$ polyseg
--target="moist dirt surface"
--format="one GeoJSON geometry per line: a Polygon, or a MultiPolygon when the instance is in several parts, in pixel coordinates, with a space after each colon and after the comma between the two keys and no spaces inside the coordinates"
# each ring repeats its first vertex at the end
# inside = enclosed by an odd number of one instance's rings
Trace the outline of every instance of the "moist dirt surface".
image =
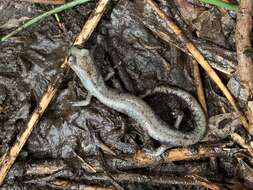
{"type": "MultiPolygon", "coordinates": [[[[132,119],[104,105],[93,97],[89,106],[81,107],[73,106],[74,103],[85,99],[88,94],[73,71],[69,69],[65,75],[64,80],[55,97],[48,107],[26,143],[0,189],[30,190],[35,189],[81,189],[99,187],[120,189],[117,185],[129,190],[140,189],[208,189],[198,184],[183,183],[178,184],[178,177],[193,176],[197,175],[214,184],[218,184],[221,189],[251,189],[253,184],[253,159],[247,155],[247,151],[232,141],[228,135],[235,131],[241,134],[249,144],[252,138],[234,117],[228,118],[217,123],[209,124],[206,137],[200,142],[187,148],[198,153],[199,147],[213,148],[236,151],[211,156],[198,159],[165,162],[161,160],[149,165],[135,163],[133,156],[141,150],[153,150],[161,145],[154,140],[132,119]],[[110,154],[101,148],[101,144],[108,147],[115,155],[110,154]],[[157,180],[157,178],[170,176],[171,181],[157,180]],[[142,179],[140,175],[151,176],[150,181],[142,179]],[[91,172],[91,166],[96,169],[96,173],[91,172]]],[[[171,85],[187,91],[197,99],[196,86],[193,74],[193,59],[161,19],[140,0],[115,0],[110,2],[101,20],[89,40],[81,47],[89,49],[104,78],[110,73],[115,73],[106,83],[109,87],[141,97],[148,90],[160,85],[171,85]],[[157,35],[160,30],[167,34],[166,41],[157,35]]],[[[64,27],[62,31],[53,15],[14,36],[8,40],[0,43],[0,155],[4,154],[13,144],[24,129],[29,118],[49,84],[60,71],[60,66],[63,62],[75,38],[81,30],[90,13],[95,9],[97,0],[59,13],[60,21],[64,27]]],[[[236,98],[243,111],[245,103],[244,92],[241,88],[236,70],[237,66],[234,37],[236,13],[188,0],[176,0],[172,1],[156,0],[159,5],[184,31],[187,36],[199,49],[217,72],[236,98]]],[[[4,36],[29,19],[54,7],[50,5],[14,0],[0,0],[0,36],[4,36]]],[[[194,124],[193,116],[183,101],[174,96],[169,95],[155,94],[144,99],[160,118],[172,126],[176,121],[177,116],[183,112],[183,119],[178,130],[188,131],[194,124]]],[[[206,99],[209,119],[218,115],[234,112],[231,106],[205,72],[200,68],[206,99]]]]}

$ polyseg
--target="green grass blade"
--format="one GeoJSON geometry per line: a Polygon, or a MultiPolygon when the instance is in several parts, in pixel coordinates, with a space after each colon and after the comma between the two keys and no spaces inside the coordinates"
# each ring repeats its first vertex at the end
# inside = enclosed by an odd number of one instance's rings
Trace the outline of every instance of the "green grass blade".
{"type": "Polygon", "coordinates": [[[14,35],[23,30],[44,19],[47,17],[52,15],[73,7],[90,1],[91,0],[74,0],[70,2],[57,7],[51,10],[41,14],[33,18],[19,27],[18,28],[7,35],[1,38],[0,41],[1,42],[5,41],[14,35]]]}
{"type": "Polygon", "coordinates": [[[225,2],[221,0],[198,0],[201,2],[217,6],[218,7],[226,9],[237,12],[239,9],[239,7],[237,5],[225,2]]]}

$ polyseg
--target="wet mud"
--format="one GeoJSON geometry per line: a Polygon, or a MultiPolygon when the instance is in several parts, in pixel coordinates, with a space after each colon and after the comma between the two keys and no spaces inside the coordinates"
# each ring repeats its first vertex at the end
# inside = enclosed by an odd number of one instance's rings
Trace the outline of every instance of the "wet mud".
{"type": "MultiPolygon", "coordinates": [[[[161,184],[149,182],[145,183],[131,182],[119,175],[123,173],[136,173],[146,175],[163,176],[170,175],[175,176],[198,175],[218,184],[225,189],[237,189],[238,185],[246,190],[252,188],[253,179],[252,174],[252,161],[241,147],[231,141],[225,133],[230,133],[236,130],[250,142],[251,138],[241,127],[226,126],[231,120],[226,120],[222,124],[212,125],[214,131],[205,141],[198,143],[202,146],[215,146],[239,150],[237,156],[229,154],[222,156],[189,161],[178,161],[167,163],[156,163],[146,167],[138,165],[133,159],[132,155],[143,149],[156,149],[160,144],[148,136],[134,120],[107,107],[94,98],[88,106],[84,107],[73,106],[73,102],[84,100],[88,94],[73,71],[69,69],[65,75],[63,83],[38,124],[32,133],[14,165],[10,171],[1,190],[14,189],[78,189],[80,183],[89,185],[110,187],[113,183],[107,175],[113,176],[124,189],[206,189],[199,186],[161,184]],[[103,152],[98,144],[103,144],[109,147],[116,155],[103,152]],[[66,188],[54,181],[59,179],[74,183],[66,188]],[[97,174],[92,174],[89,166],[96,167],[97,174]]],[[[112,70],[115,74],[105,83],[110,87],[139,96],[143,95],[146,91],[160,85],[169,85],[178,87],[190,93],[197,98],[193,75],[192,58],[189,54],[169,31],[167,42],[162,40],[156,35],[158,31],[165,31],[166,25],[150,10],[139,1],[122,0],[110,2],[108,8],[98,26],[87,43],[82,46],[90,49],[94,58],[102,73],[105,78],[112,70]]],[[[50,81],[60,72],[59,67],[63,62],[73,41],[81,29],[85,21],[95,7],[96,2],[88,3],[60,13],[61,22],[65,25],[65,32],[60,30],[54,17],[50,17],[28,29],[24,30],[9,40],[0,44],[0,153],[2,156],[15,141],[24,128],[33,111],[38,104],[50,81]]],[[[234,39],[235,13],[197,4],[193,7],[179,0],[171,1],[158,0],[160,7],[175,20],[211,63],[234,94],[242,106],[246,103],[242,92],[238,93],[239,85],[237,81],[235,44],[234,39]]],[[[3,36],[29,18],[52,8],[48,5],[16,1],[0,0],[0,35],[3,36]]],[[[158,95],[143,98],[165,122],[174,125],[178,111],[184,111],[184,129],[192,127],[193,119],[191,114],[182,102],[177,97],[158,95]]],[[[234,110],[202,69],[201,74],[203,80],[208,108],[208,118],[234,110]]],[[[239,126],[239,122],[234,122],[234,126],[239,126]]],[[[196,151],[194,144],[191,151],[196,151]]]]}

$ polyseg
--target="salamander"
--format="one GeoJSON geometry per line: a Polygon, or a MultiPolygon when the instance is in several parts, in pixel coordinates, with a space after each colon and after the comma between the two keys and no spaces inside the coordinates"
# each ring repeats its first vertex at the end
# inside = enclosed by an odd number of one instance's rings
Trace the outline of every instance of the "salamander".
{"type": "Polygon", "coordinates": [[[132,95],[128,93],[120,92],[114,89],[107,87],[101,74],[98,69],[90,52],[86,49],[79,49],[73,46],[70,50],[70,54],[68,62],[71,68],[79,78],[82,84],[89,94],[98,99],[102,103],[110,108],[126,115],[134,120],[147,132],[149,136],[163,144],[171,146],[186,146],[194,144],[200,141],[205,134],[207,123],[205,114],[197,100],[187,92],[179,88],[167,86],[159,86],[148,93],[155,93],[157,92],[167,94],[172,94],[180,98],[186,103],[194,118],[195,125],[194,129],[188,132],[183,132],[170,126],[159,117],[146,102],[139,97],[132,95]]]}

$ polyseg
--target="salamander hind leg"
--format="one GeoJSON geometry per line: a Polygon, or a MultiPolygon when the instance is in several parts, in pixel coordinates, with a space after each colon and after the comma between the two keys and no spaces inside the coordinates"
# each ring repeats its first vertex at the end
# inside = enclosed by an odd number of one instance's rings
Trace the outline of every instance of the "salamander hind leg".
{"type": "Polygon", "coordinates": [[[179,129],[181,123],[184,117],[184,112],[181,110],[177,109],[177,110],[172,112],[173,116],[177,119],[176,120],[174,124],[174,128],[179,129]]]}

